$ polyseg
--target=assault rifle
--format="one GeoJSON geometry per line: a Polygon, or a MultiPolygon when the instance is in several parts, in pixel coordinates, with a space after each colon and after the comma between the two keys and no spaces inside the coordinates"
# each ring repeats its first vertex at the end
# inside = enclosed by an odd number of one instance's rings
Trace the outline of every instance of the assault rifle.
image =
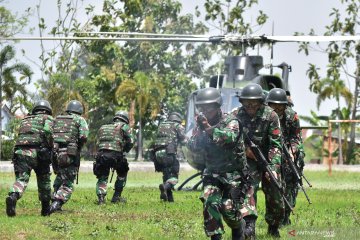
{"type": "Polygon", "coordinates": [[[272,171],[269,166],[269,164],[267,160],[264,156],[260,149],[249,137],[247,132],[244,132],[245,136],[248,140],[250,145],[250,149],[251,149],[256,159],[255,160],[259,167],[265,171],[266,174],[267,172],[270,178],[270,181],[276,188],[279,192],[288,208],[292,211],[294,210],[286,198],[284,194],[284,190],[279,183],[272,172],[272,171]]]}
{"type": "Polygon", "coordinates": [[[313,204],[312,203],[307,194],[303,186],[302,178],[306,179],[306,180],[310,187],[312,186],[305,177],[301,171],[299,172],[296,165],[295,164],[285,144],[282,144],[283,153],[284,153],[286,160],[286,161],[290,167],[291,170],[293,174],[296,179],[297,184],[299,185],[305,196],[309,204],[313,204]]]}

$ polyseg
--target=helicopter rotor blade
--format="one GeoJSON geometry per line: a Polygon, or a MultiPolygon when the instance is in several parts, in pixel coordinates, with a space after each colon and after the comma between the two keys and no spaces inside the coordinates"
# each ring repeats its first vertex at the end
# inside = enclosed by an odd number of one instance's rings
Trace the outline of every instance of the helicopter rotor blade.
{"type": "Polygon", "coordinates": [[[207,35],[201,35],[181,34],[170,34],[150,33],[146,33],[128,32],[77,32],[73,35],[76,36],[79,34],[98,35],[108,35],[127,36],[137,36],[160,37],[165,37],[184,38],[208,38],[211,36],[207,35]]]}
{"type": "Polygon", "coordinates": [[[163,37],[159,38],[139,38],[119,37],[0,37],[0,41],[9,41],[30,40],[28,41],[35,40],[53,40],[57,41],[62,40],[68,40],[79,41],[83,40],[85,41],[89,40],[116,41],[142,42],[146,41],[159,42],[209,42],[209,38],[170,38],[172,37],[167,38],[163,37]]]}
{"type": "MultiPolygon", "coordinates": [[[[72,40],[76,41],[87,40],[119,41],[128,41],[139,42],[143,41],[162,42],[201,42],[205,43],[208,42],[216,44],[220,43],[239,44],[249,43],[253,44],[262,43],[291,42],[320,42],[343,41],[360,41],[360,35],[352,36],[278,36],[267,36],[263,35],[259,36],[226,35],[216,35],[212,36],[200,35],[181,35],[176,34],[167,36],[163,34],[153,34],[147,35],[147,33],[120,33],[129,37],[103,36],[86,36],[52,37],[48,36],[44,37],[0,37],[0,41],[16,40],[72,40]],[[137,36],[143,36],[141,37],[135,37],[137,36]],[[144,37],[149,36],[151,37],[144,37]]],[[[109,35],[111,33],[105,33],[109,35]]],[[[119,35],[118,33],[113,35],[119,35]]]]}
{"type": "Polygon", "coordinates": [[[352,36],[314,36],[310,35],[306,36],[304,35],[300,35],[298,36],[262,36],[265,38],[271,41],[278,42],[323,42],[342,41],[359,41],[360,39],[360,35],[352,36]]]}

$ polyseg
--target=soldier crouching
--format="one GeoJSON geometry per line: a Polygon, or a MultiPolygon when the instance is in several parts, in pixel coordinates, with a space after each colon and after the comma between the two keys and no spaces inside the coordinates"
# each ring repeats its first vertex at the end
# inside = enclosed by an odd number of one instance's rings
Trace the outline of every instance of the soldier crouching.
{"type": "Polygon", "coordinates": [[[244,239],[244,230],[245,224],[240,211],[248,186],[247,184],[248,180],[247,165],[244,150],[243,134],[238,120],[235,116],[224,114],[221,110],[222,99],[219,90],[212,88],[206,88],[198,92],[195,103],[198,113],[196,121],[197,125],[187,144],[187,146],[191,152],[203,152],[205,167],[203,174],[203,183],[204,189],[200,198],[203,203],[203,207],[204,227],[206,235],[213,240],[220,239],[225,232],[222,220],[223,219],[232,230],[232,239],[244,239]]]}
{"type": "MultiPolygon", "coordinates": [[[[116,170],[117,176],[115,183],[115,190],[111,201],[112,203],[125,202],[126,200],[120,196],[126,184],[129,168],[127,160],[124,154],[130,151],[134,144],[134,141],[129,124],[128,112],[124,111],[118,111],[113,118],[113,124],[106,124],[101,127],[98,132],[98,143],[97,145],[98,151],[94,165],[93,171],[98,180],[96,184],[96,193],[98,197],[98,204],[101,205],[105,203],[107,192],[107,186],[110,169],[116,170]]],[[[112,175],[110,181],[112,180],[112,175]]]]}
{"type": "Polygon", "coordinates": [[[178,182],[179,170],[180,165],[177,156],[177,149],[178,145],[185,140],[185,135],[183,126],[181,125],[182,117],[179,113],[173,112],[169,115],[168,119],[160,123],[157,133],[156,137],[156,141],[150,154],[155,166],[155,171],[163,172],[163,183],[159,185],[160,193],[160,199],[164,201],[174,202],[172,190],[178,182]]]}

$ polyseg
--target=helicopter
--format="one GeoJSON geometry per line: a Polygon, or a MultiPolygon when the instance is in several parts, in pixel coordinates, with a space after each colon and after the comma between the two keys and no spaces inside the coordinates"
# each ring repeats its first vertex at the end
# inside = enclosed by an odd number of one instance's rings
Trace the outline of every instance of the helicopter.
{"type": "MultiPolygon", "coordinates": [[[[281,42],[320,42],[343,41],[360,41],[360,36],[307,36],[303,35],[293,36],[277,36],[255,35],[246,36],[233,34],[217,35],[198,35],[176,34],[143,33],[125,32],[77,32],[73,36],[61,37],[0,37],[0,41],[37,41],[42,40],[57,41],[61,40],[76,41],[90,41],[94,40],[99,41],[118,41],[125,42],[129,41],[138,42],[176,42],[199,43],[222,44],[231,44],[238,47],[254,46],[260,44],[268,44],[272,46],[276,43],[281,42]]],[[[273,88],[281,88],[285,90],[289,90],[288,78],[292,67],[285,62],[275,66],[270,64],[270,74],[266,75],[258,73],[264,66],[263,57],[259,55],[247,55],[244,50],[241,56],[229,56],[225,58],[224,65],[223,74],[211,76],[209,80],[209,87],[214,87],[220,89],[223,99],[222,112],[229,112],[233,109],[240,106],[238,97],[241,92],[241,88],[251,82],[260,84],[264,90],[270,90],[273,88]],[[279,67],[282,71],[281,77],[272,74],[272,68],[279,67]]],[[[188,98],[185,126],[187,136],[189,137],[195,125],[195,117],[196,111],[194,103],[197,91],[193,91],[188,98]]],[[[177,188],[180,190],[188,180],[200,175],[204,168],[203,162],[199,161],[192,157],[185,147],[183,147],[187,162],[195,169],[200,171],[188,179],[177,188]]],[[[202,181],[199,181],[192,189],[196,189],[202,181]]]]}

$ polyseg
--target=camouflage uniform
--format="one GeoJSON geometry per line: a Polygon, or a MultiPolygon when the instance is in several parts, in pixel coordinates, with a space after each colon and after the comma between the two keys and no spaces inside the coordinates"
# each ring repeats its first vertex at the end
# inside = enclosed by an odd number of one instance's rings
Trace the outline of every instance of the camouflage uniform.
{"type": "Polygon", "coordinates": [[[98,136],[98,145],[97,143],[98,152],[96,157],[96,161],[94,165],[94,173],[98,180],[96,186],[96,193],[99,198],[99,204],[104,203],[104,198],[107,193],[107,184],[110,171],[110,167],[117,171],[117,178],[115,184],[115,191],[112,202],[117,202],[120,198],[121,193],[126,184],[127,176],[129,169],[127,160],[123,153],[130,151],[134,144],[134,139],[129,126],[127,123],[118,121],[112,124],[104,125],[99,129],[98,136]]]}
{"type": "Polygon", "coordinates": [[[197,127],[194,131],[187,144],[188,149],[195,153],[203,154],[204,158],[205,168],[203,174],[203,183],[204,189],[200,198],[203,203],[204,228],[206,235],[216,239],[216,236],[221,236],[224,232],[224,227],[222,221],[222,216],[229,227],[234,230],[238,229],[242,229],[244,225],[240,211],[240,207],[243,201],[245,195],[247,171],[246,158],[245,159],[243,137],[239,127],[240,123],[233,115],[222,115],[220,110],[220,122],[211,128],[213,128],[212,136],[197,127]],[[232,194],[235,188],[243,192],[237,196],[237,200],[232,194]]]}
{"type": "Polygon", "coordinates": [[[51,187],[50,174],[51,155],[53,139],[53,116],[46,114],[37,114],[35,113],[24,118],[21,122],[19,134],[14,150],[14,156],[13,161],[16,180],[9,190],[9,196],[7,199],[7,205],[11,205],[11,201],[10,196],[15,195],[14,210],[7,209],[8,216],[15,216],[15,209],[16,201],[22,197],[28,184],[32,168],[35,171],[37,180],[39,200],[42,202],[42,209],[41,213],[43,216],[48,215],[49,204],[51,197],[51,187]]]}
{"type": "MultiPolygon", "coordinates": [[[[258,110],[255,117],[251,118],[246,112],[245,107],[240,107],[235,113],[237,117],[241,122],[245,130],[254,143],[259,146],[264,155],[270,163],[270,168],[277,173],[277,174],[280,179],[281,161],[281,145],[282,139],[278,115],[269,106],[262,105],[258,110]]],[[[247,160],[252,182],[252,186],[248,192],[245,201],[245,207],[241,211],[244,218],[251,219],[256,219],[257,217],[256,205],[257,199],[257,189],[258,191],[260,180],[262,183],[262,188],[265,195],[266,209],[265,219],[269,226],[276,226],[278,227],[283,220],[285,208],[282,197],[278,190],[272,185],[270,181],[266,179],[263,171],[259,168],[254,160],[248,158],[247,160]]]]}
{"type": "Polygon", "coordinates": [[[87,123],[84,118],[77,114],[70,112],[65,115],[60,115],[56,117],[54,125],[54,145],[57,152],[57,157],[53,163],[54,171],[57,175],[53,185],[54,190],[53,195],[53,201],[58,201],[62,205],[67,202],[70,198],[74,189],[74,183],[80,164],[80,152],[82,147],[86,143],[89,131],[87,123]]]}
{"type": "MultiPolygon", "coordinates": [[[[287,147],[291,147],[291,151],[295,157],[297,156],[295,163],[298,167],[300,171],[303,171],[304,163],[304,157],[305,155],[302,142],[301,131],[299,120],[297,113],[291,108],[287,107],[285,110],[284,115],[280,118],[280,122],[285,145],[287,147]]],[[[286,183],[285,192],[285,196],[293,208],[295,207],[297,194],[299,189],[298,185],[289,165],[287,164],[287,160],[286,158],[283,165],[284,179],[286,183]]],[[[291,211],[286,207],[284,224],[289,224],[290,220],[289,218],[291,211]]]]}
{"type": "Polygon", "coordinates": [[[183,126],[179,122],[173,121],[168,119],[160,123],[157,133],[155,143],[153,147],[155,152],[155,158],[154,162],[156,171],[161,171],[163,174],[163,184],[160,184],[159,188],[162,193],[160,199],[167,201],[173,201],[172,193],[171,191],[178,182],[179,169],[180,165],[179,161],[177,157],[177,150],[178,144],[185,140],[185,131],[183,126]]]}

